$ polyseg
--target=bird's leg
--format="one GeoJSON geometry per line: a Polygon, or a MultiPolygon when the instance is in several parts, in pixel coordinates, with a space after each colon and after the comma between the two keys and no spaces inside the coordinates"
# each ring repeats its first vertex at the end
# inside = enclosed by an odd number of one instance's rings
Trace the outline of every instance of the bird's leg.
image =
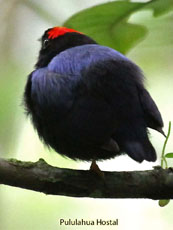
{"type": "Polygon", "coordinates": [[[104,179],[104,174],[100,169],[96,163],[95,159],[94,161],[93,159],[90,167],[90,170],[94,172],[99,176],[104,179]]]}

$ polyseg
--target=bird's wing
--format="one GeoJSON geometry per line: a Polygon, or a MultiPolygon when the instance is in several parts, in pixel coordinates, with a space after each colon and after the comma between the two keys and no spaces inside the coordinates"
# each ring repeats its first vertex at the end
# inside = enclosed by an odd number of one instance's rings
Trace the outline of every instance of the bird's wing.
{"type": "Polygon", "coordinates": [[[148,91],[139,85],[138,86],[138,91],[141,104],[143,109],[146,122],[148,127],[156,130],[161,133],[165,136],[165,135],[162,129],[163,125],[163,121],[160,113],[157,106],[154,101],[151,97],[148,91]]]}
{"type": "Polygon", "coordinates": [[[112,120],[110,120],[112,135],[112,137],[118,144],[120,151],[126,152],[132,158],[140,162],[145,159],[149,161],[155,161],[156,157],[155,151],[148,139],[146,128],[146,122],[151,127],[159,130],[159,127],[163,127],[161,116],[153,100],[143,86],[143,77],[138,67],[129,61],[125,60],[115,60],[110,59],[105,61],[94,64],[83,73],[83,81],[89,92],[95,97],[102,98],[110,107],[110,113],[112,113],[112,120]],[[142,87],[139,90],[138,86],[142,87]]]}
{"type": "Polygon", "coordinates": [[[99,63],[96,63],[89,68],[87,72],[83,73],[85,74],[84,80],[89,89],[91,89],[96,93],[103,96],[113,105],[116,112],[117,112],[117,106],[121,106],[120,103],[124,103],[126,101],[126,105],[124,104],[124,106],[132,107],[131,102],[135,103],[135,99],[137,104],[139,100],[141,104],[147,126],[158,131],[164,135],[165,135],[162,129],[163,125],[163,121],[160,113],[155,103],[148,92],[143,85],[143,76],[137,66],[131,62],[127,60],[114,60],[109,60],[103,61],[99,63]],[[115,97],[120,99],[121,101],[114,100],[115,97]],[[122,97],[125,100],[121,100],[122,97]],[[115,102],[111,102],[112,99],[115,102]]]}

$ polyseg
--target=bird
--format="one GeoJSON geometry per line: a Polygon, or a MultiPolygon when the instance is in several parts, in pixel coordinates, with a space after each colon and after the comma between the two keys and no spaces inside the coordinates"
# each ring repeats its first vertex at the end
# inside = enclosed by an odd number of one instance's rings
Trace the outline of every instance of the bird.
{"type": "Polygon", "coordinates": [[[74,29],[58,26],[47,29],[41,37],[41,46],[36,64],[34,69],[28,76],[23,96],[26,112],[30,117],[34,127],[44,144],[52,148],[61,155],[76,160],[87,161],[91,162],[91,169],[97,166],[96,161],[101,161],[125,154],[134,160],[140,163],[145,160],[151,162],[156,161],[156,152],[149,139],[149,133],[148,128],[154,129],[164,135],[163,129],[163,121],[157,106],[144,85],[144,76],[142,71],[137,65],[124,55],[114,49],[99,44],[93,39],[85,34],[74,29]]]}

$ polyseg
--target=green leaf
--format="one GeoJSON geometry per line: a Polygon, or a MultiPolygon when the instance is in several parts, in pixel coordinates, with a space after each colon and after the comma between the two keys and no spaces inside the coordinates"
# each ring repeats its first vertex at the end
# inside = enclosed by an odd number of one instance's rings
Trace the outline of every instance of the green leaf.
{"type": "Polygon", "coordinates": [[[153,8],[154,12],[154,16],[156,16],[156,17],[168,12],[172,10],[173,8],[173,0],[154,0],[149,6],[149,8],[153,8]]]}
{"type": "Polygon", "coordinates": [[[119,2],[110,2],[108,3],[99,5],[85,10],[80,12],[73,16],[67,21],[63,24],[68,27],[74,28],[90,36],[94,39],[99,43],[113,48],[120,51],[120,52],[125,53],[141,39],[144,37],[147,31],[146,31],[145,27],[138,25],[134,25],[127,22],[128,17],[134,12],[146,4],[141,3],[119,2]]]}
{"type": "Polygon", "coordinates": [[[159,206],[162,207],[166,206],[170,201],[171,200],[159,200],[159,206]]]}
{"type": "Polygon", "coordinates": [[[173,153],[171,152],[172,153],[168,153],[164,156],[167,158],[173,158],[173,153]]]}
{"type": "Polygon", "coordinates": [[[134,13],[142,9],[152,9],[155,16],[157,16],[171,9],[172,4],[173,0],[154,0],[146,3],[122,1],[110,2],[92,7],[82,11],[74,15],[65,22],[64,26],[76,29],[90,36],[94,39],[100,44],[114,48],[122,53],[126,53],[140,41],[144,38],[147,33],[147,29],[143,26],[134,24],[128,22],[129,17],[134,13]]]}

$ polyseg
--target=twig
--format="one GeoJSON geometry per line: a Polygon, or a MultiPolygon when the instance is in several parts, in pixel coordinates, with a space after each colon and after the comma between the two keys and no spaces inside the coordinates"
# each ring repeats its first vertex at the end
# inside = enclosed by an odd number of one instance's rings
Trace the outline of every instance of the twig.
{"type": "Polygon", "coordinates": [[[165,151],[168,140],[170,135],[171,129],[171,122],[169,122],[168,133],[167,133],[165,141],[163,146],[161,158],[161,166],[163,169],[163,163],[165,163],[165,168],[168,168],[168,166],[167,162],[165,158],[165,151]]]}

